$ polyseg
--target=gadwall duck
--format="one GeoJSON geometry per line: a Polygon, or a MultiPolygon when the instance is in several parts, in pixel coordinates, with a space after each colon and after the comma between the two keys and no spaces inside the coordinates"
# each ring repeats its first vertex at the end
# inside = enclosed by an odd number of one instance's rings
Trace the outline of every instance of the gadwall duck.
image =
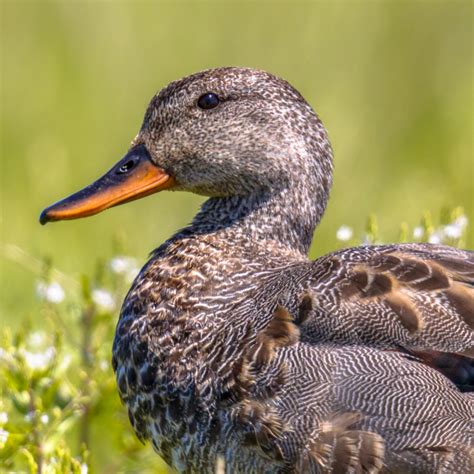
{"type": "Polygon", "coordinates": [[[169,465],[182,472],[212,472],[220,462],[227,472],[472,472],[472,443],[473,397],[462,392],[434,366],[444,352],[473,356],[474,254],[440,245],[416,244],[365,246],[341,250],[311,262],[306,258],[314,230],[324,213],[332,181],[332,152],[325,128],[310,106],[289,83],[266,72],[243,68],[221,68],[201,72],[171,83],[152,99],[140,130],[124,158],[95,183],[42,211],[41,222],[79,218],[164,189],[189,191],[209,197],[190,225],[156,249],[127,294],[118,321],[113,349],[113,363],[120,395],[127,407],[133,428],[141,440],[149,440],[169,465]]]}

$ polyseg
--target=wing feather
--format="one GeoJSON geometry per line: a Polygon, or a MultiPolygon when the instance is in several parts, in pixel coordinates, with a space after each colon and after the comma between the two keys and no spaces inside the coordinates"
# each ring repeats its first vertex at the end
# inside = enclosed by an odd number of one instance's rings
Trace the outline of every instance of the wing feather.
{"type": "Polygon", "coordinates": [[[366,246],[342,250],[326,256],[312,263],[310,277],[300,285],[313,297],[312,308],[301,326],[303,338],[308,341],[332,341],[372,345],[389,348],[400,346],[413,349],[455,352],[474,355],[474,253],[445,246],[428,244],[402,244],[381,246],[366,246]]]}

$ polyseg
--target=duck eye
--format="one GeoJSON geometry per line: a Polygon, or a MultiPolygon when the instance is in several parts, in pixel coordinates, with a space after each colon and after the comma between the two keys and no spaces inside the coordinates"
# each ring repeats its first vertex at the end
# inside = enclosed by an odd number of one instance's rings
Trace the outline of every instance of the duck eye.
{"type": "Polygon", "coordinates": [[[117,174],[123,174],[127,173],[135,166],[136,162],[136,161],[132,159],[121,165],[116,171],[117,174]]]}
{"type": "Polygon", "coordinates": [[[201,96],[198,100],[197,104],[199,108],[204,109],[212,109],[218,106],[220,102],[220,101],[217,95],[213,93],[206,93],[201,96]]]}

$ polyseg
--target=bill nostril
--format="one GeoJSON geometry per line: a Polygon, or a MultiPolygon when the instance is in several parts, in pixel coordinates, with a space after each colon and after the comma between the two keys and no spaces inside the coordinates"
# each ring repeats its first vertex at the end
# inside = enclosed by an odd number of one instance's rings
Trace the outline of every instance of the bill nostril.
{"type": "Polygon", "coordinates": [[[129,160],[123,164],[117,169],[116,174],[123,174],[128,173],[131,169],[135,167],[136,163],[136,160],[131,159],[129,160]]]}

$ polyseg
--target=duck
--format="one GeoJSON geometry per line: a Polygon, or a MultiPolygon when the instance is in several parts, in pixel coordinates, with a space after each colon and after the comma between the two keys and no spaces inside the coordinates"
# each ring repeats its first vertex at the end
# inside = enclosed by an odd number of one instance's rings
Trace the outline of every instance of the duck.
{"type": "Polygon", "coordinates": [[[307,256],[314,232],[327,206],[333,175],[333,153],[325,127],[304,97],[288,82],[265,71],[238,67],[224,67],[203,71],[172,82],[152,98],[139,131],[125,156],[96,182],[43,210],[40,223],[81,218],[163,190],[191,192],[208,197],[191,223],[154,250],[126,295],[116,328],[112,362],[120,395],[139,440],[151,442],[156,452],[176,471],[195,473],[213,472],[221,465],[226,472],[251,473],[388,472],[473,472],[474,397],[461,391],[447,373],[458,365],[444,362],[460,359],[464,373],[471,370],[474,353],[474,252],[428,243],[369,245],[338,250],[311,262],[307,256]]]}

